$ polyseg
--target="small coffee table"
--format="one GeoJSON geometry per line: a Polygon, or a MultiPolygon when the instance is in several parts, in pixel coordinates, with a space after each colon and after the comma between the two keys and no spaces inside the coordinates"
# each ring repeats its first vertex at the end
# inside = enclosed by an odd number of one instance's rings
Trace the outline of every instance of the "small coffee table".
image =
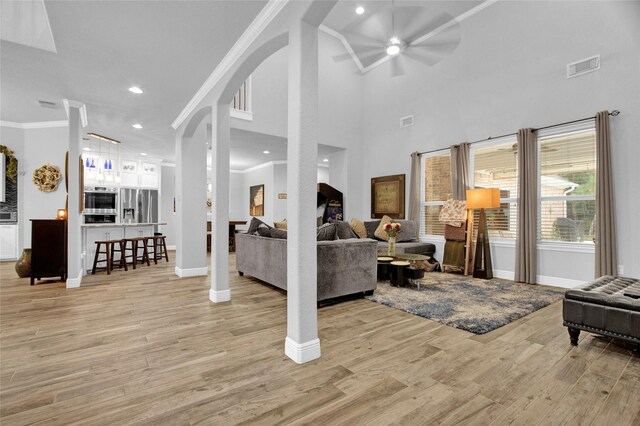
{"type": "Polygon", "coordinates": [[[395,260],[390,262],[391,270],[391,285],[398,286],[405,286],[406,282],[405,271],[410,266],[410,262],[403,260],[395,260]]]}

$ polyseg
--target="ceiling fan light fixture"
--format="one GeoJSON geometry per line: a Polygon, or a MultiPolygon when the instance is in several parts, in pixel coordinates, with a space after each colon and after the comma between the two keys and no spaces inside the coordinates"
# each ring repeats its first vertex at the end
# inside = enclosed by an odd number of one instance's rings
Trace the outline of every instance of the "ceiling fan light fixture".
{"type": "Polygon", "coordinates": [[[391,36],[393,37],[390,37],[385,49],[387,54],[390,56],[394,56],[400,53],[402,49],[403,45],[402,41],[396,36],[391,36]]]}
{"type": "Polygon", "coordinates": [[[356,14],[361,15],[365,12],[365,11],[364,7],[360,6],[358,6],[355,10],[356,14]]]}

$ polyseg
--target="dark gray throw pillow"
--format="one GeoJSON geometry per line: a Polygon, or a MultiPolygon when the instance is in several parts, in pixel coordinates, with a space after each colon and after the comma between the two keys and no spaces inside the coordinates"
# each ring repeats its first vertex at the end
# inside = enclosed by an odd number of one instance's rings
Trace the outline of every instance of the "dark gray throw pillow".
{"type": "Polygon", "coordinates": [[[252,217],[249,227],[246,233],[252,235],[256,235],[259,227],[262,225],[269,229],[272,227],[270,226],[259,219],[252,217]]]}
{"type": "Polygon", "coordinates": [[[371,221],[365,221],[364,223],[367,233],[367,238],[373,239],[377,239],[375,236],[375,232],[379,225],[381,221],[382,220],[375,220],[371,221]]]}
{"type": "Polygon", "coordinates": [[[287,239],[287,230],[278,229],[274,228],[270,228],[272,229],[269,229],[270,235],[272,238],[283,239],[287,239]]]}
{"type": "Polygon", "coordinates": [[[271,236],[271,229],[265,226],[259,226],[257,229],[256,234],[263,237],[267,237],[270,238],[271,236]]]}
{"type": "Polygon", "coordinates": [[[328,220],[336,226],[337,239],[346,239],[359,238],[353,231],[349,223],[347,222],[330,219],[328,220]]]}
{"type": "Polygon", "coordinates": [[[332,223],[327,223],[317,228],[317,241],[332,241],[336,239],[336,226],[332,223]]]}
{"type": "Polygon", "coordinates": [[[401,242],[416,241],[418,237],[418,222],[413,220],[398,220],[397,222],[401,224],[401,229],[396,239],[397,242],[401,242]]]}

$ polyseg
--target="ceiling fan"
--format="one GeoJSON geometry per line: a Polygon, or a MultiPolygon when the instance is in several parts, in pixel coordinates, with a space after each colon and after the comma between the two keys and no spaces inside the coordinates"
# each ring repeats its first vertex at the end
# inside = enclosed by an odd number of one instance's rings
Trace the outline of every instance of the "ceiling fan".
{"type": "MultiPolygon", "coordinates": [[[[437,64],[456,49],[461,40],[459,24],[455,18],[447,13],[431,14],[427,6],[395,6],[395,0],[391,0],[390,6],[381,8],[367,15],[361,15],[340,31],[348,40],[353,50],[365,69],[371,66],[388,60],[392,60],[392,75],[402,75],[404,58],[417,61],[429,66],[437,64]]],[[[350,58],[348,54],[334,57],[336,61],[350,58]]]]}

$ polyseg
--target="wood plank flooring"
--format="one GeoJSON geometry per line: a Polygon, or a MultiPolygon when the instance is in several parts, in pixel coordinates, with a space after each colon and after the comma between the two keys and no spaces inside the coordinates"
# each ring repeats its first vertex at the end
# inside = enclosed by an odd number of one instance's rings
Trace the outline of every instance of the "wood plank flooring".
{"type": "Polygon", "coordinates": [[[300,367],[283,355],[286,332],[286,300],[283,294],[248,277],[236,276],[233,255],[230,266],[232,302],[215,305],[208,301],[209,279],[202,277],[180,279],[174,275],[174,262],[87,277],[80,289],[66,290],[61,282],[30,287],[27,280],[16,279],[12,263],[0,263],[0,422],[4,425],[51,424],[111,425],[122,424],[176,425],[189,424],[289,424],[374,425],[405,424],[640,425],[640,361],[629,349],[583,332],[579,347],[572,347],[561,321],[561,301],[490,333],[479,336],[361,299],[320,308],[319,319],[322,358],[300,367]]]}

